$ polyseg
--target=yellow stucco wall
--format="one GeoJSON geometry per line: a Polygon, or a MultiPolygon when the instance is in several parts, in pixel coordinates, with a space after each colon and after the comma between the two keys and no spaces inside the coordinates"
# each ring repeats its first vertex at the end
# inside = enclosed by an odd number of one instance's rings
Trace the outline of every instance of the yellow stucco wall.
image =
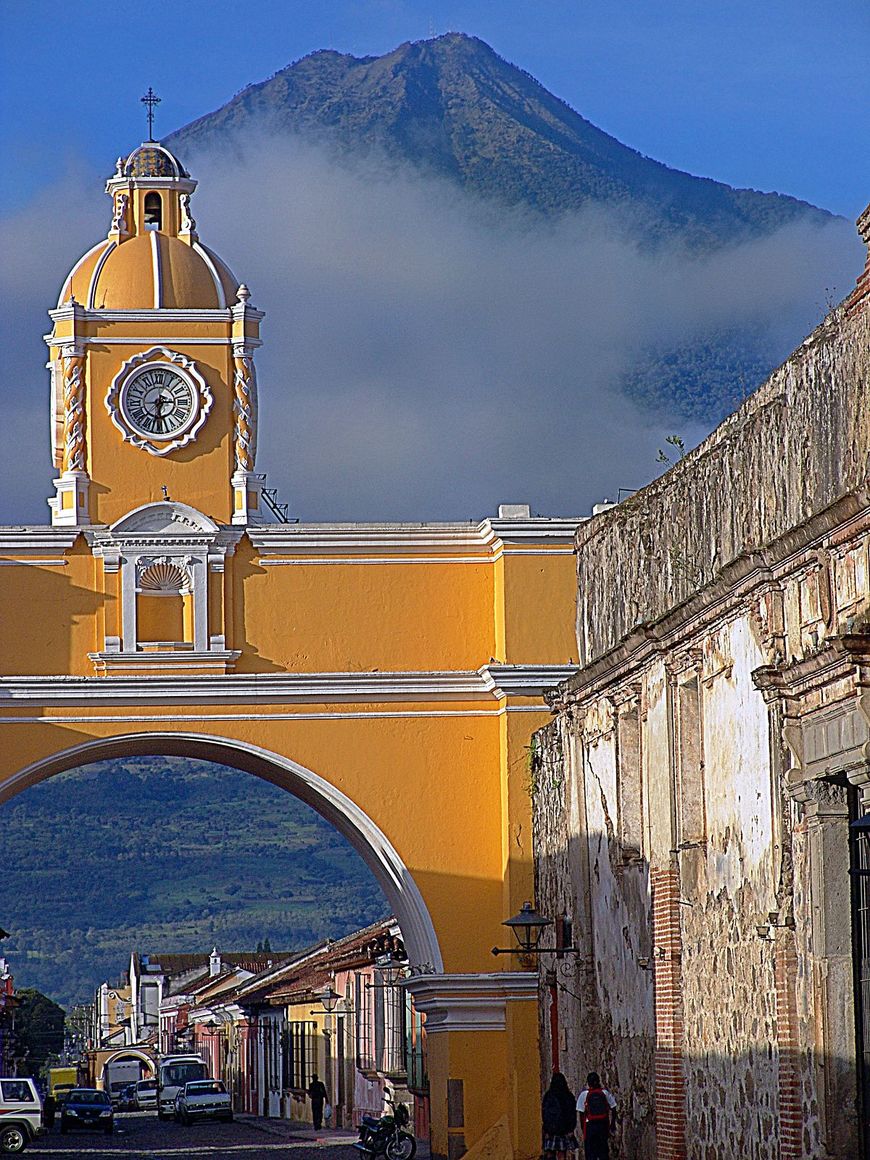
{"type": "MultiPolygon", "coordinates": [[[[76,495],[86,492],[90,527],[64,527],[74,502],[59,480],[53,528],[0,528],[0,801],[63,768],[117,752],[191,753],[262,774],[303,797],[309,790],[287,762],[336,790],[382,834],[393,853],[365,851],[380,874],[393,856],[423,901],[446,975],[469,981],[517,966],[489,954],[506,937],[501,922],[533,894],[527,750],[532,732],[549,718],[540,688],[557,680],[574,652],[573,522],[509,518],[462,525],[295,525],[282,530],[233,525],[232,477],[240,450],[238,360],[253,358],[261,318],[220,260],[195,249],[195,235],[182,235],[182,197],[196,185],[182,173],[160,185],[166,208],[158,240],[144,236],[141,209],[149,181],[118,173],[107,184],[118,217],[125,189],[131,198],[124,225],[76,267],[64,285],[48,345],[54,369],[54,466],[68,468],[73,413],[80,416],[86,459],[74,481],[76,495]],[[193,360],[214,401],[193,443],[155,456],[126,440],[111,418],[106,395],[123,365],[155,346],[193,360]],[[143,542],[109,528],[146,504],[160,505],[165,490],[173,504],[189,505],[163,538],[152,538],[148,552],[185,564],[185,542],[204,536],[212,546],[194,560],[181,621],[139,600],[129,559],[143,542]],[[181,636],[184,649],[155,653],[143,645],[166,632],[181,636]],[[74,407],[66,398],[70,369],[81,364],[83,392],[74,407]],[[142,604],[138,635],[127,640],[131,609],[142,604]],[[197,512],[215,522],[197,533],[197,512]],[[79,751],[119,737],[119,746],[79,751]],[[161,295],[172,308],[146,308],[161,295]]],[[[471,1030],[465,1024],[431,1037],[433,1154],[447,1154],[447,1080],[460,1078],[466,1087],[461,1135],[468,1147],[505,1116],[517,1156],[530,1156],[537,1145],[534,1003],[509,1003],[501,1029],[471,1030]]],[[[239,490],[256,500],[257,478],[249,473],[239,490]]]]}

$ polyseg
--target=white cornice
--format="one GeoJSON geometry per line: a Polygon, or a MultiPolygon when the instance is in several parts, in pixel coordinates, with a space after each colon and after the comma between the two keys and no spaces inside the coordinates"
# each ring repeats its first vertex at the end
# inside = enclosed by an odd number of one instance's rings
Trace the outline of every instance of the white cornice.
{"type": "Polygon", "coordinates": [[[573,552],[573,539],[580,519],[541,518],[526,520],[487,520],[464,523],[317,523],[270,525],[247,528],[248,536],[255,548],[262,553],[297,553],[320,552],[345,553],[371,552],[378,549],[450,549],[498,547],[508,544],[555,543],[564,544],[566,552],[573,552]]]}
{"type": "Polygon", "coordinates": [[[65,528],[30,526],[0,527],[0,552],[12,554],[42,553],[50,551],[66,551],[72,548],[81,531],[79,528],[65,528]]]}
{"type": "Polygon", "coordinates": [[[503,665],[491,664],[483,667],[478,671],[484,681],[485,687],[501,699],[507,696],[543,697],[545,690],[554,688],[564,680],[568,679],[578,671],[578,666],[573,664],[530,666],[526,665],[503,665]]]}
{"type": "Polygon", "coordinates": [[[426,1027],[428,1035],[462,1031],[504,1031],[506,1024],[506,1002],[535,1001],[538,997],[538,972],[499,972],[487,974],[468,975],[456,974],[431,974],[413,975],[400,984],[413,995],[416,1009],[426,1015],[426,1027]]]}
{"type": "MultiPolygon", "coordinates": [[[[48,311],[49,317],[54,321],[70,321],[74,319],[87,322],[184,322],[188,321],[205,322],[232,322],[232,311],[227,308],[184,308],[88,309],[77,303],[72,305],[65,304],[48,311]]],[[[250,309],[249,314],[259,318],[265,317],[263,312],[250,309]]]]}
{"type": "MultiPolygon", "coordinates": [[[[449,701],[492,701],[515,695],[541,699],[544,688],[553,688],[576,672],[576,666],[484,666],[477,671],[355,673],[213,674],[109,675],[97,677],[61,676],[0,677],[0,707],[34,702],[43,706],[140,705],[275,704],[449,701]]],[[[99,654],[117,667],[167,663],[167,655],[158,653],[99,654]]],[[[225,654],[202,654],[208,660],[225,654]]],[[[194,654],[178,654],[189,662],[194,654]]]]}

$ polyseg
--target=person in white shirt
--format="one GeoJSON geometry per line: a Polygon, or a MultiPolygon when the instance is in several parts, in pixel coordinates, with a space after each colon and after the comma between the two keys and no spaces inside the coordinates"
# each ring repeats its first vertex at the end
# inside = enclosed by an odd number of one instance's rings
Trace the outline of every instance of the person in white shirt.
{"type": "Polygon", "coordinates": [[[611,1092],[602,1086],[601,1079],[597,1072],[591,1072],[587,1077],[587,1083],[578,1096],[577,1109],[583,1127],[584,1151],[586,1160],[609,1160],[609,1136],[616,1128],[616,1111],[617,1101],[611,1092]]]}

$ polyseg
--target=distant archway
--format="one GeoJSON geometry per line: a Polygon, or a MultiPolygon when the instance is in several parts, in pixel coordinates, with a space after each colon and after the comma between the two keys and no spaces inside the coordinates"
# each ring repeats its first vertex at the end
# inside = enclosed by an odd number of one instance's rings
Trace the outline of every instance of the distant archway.
{"type": "Polygon", "coordinates": [[[319,775],[288,758],[262,748],[231,739],[192,733],[150,732],[89,741],[67,749],[24,768],[7,780],[0,791],[0,804],[56,774],[93,762],[136,756],[199,758],[250,773],[281,787],[310,806],[347,839],[373,873],[385,895],[399,925],[410,963],[425,971],[443,973],[443,961],[434,925],[422,896],[407,867],[384,833],[352,800],[319,775]]]}
{"type": "Polygon", "coordinates": [[[147,1053],[133,1047],[124,1047],[117,1050],[108,1055],[103,1062],[103,1072],[112,1063],[124,1061],[139,1061],[147,1070],[148,1074],[147,1078],[153,1077],[155,1070],[154,1058],[147,1053]]]}

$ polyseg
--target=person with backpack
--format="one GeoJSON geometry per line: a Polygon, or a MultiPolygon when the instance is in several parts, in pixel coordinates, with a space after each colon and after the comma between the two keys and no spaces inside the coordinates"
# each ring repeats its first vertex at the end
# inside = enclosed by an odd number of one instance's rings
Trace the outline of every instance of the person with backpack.
{"type": "Polygon", "coordinates": [[[579,1146],[575,1133],[577,1118],[577,1110],[573,1093],[569,1089],[565,1076],[560,1071],[554,1071],[550,1085],[542,1100],[542,1125],[543,1151],[546,1158],[556,1156],[556,1160],[566,1160],[567,1154],[576,1151],[579,1146]]]}
{"type": "Polygon", "coordinates": [[[617,1101],[610,1091],[602,1086],[600,1077],[597,1072],[591,1072],[587,1077],[587,1085],[580,1093],[577,1102],[577,1111],[581,1118],[583,1130],[585,1160],[609,1160],[609,1137],[616,1127],[616,1111],[617,1101]]]}

